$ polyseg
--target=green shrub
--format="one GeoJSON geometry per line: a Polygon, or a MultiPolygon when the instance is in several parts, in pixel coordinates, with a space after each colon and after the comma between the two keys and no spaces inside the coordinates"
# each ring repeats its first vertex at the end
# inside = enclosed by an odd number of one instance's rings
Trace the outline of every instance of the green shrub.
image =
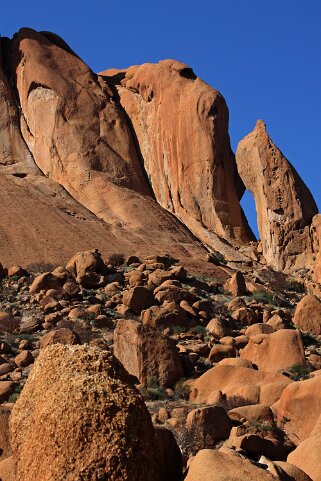
{"type": "Polygon", "coordinates": [[[8,400],[9,403],[15,403],[17,400],[23,388],[23,385],[21,384],[17,384],[14,389],[13,393],[10,396],[8,400]]]}
{"type": "Polygon", "coordinates": [[[170,327],[172,334],[179,335],[185,332],[186,332],[187,329],[184,327],[176,325],[174,325],[170,326],[170,327]]]}
{"type": "Polygon", "coordinates": [[[184,399],[182,400],[187,400],[189,399],[190,391],[190,386],[187,384],[185,384],[186,379],[185,378],[181,378],[175,385],[174,390],[174,399],[177,400],[184,399]]]}
{"type": "Polygon", "coordinates": [[[296,381],[303,380],[309,379],[309,375],[312,371],[314,369],[310,366],[305,364],[301,365],[299,364],[295,364],[288,369],[288,371],[292,379],[296,381]]]}
{"type": "Polygon", "coordinates": [[[82,290],[82,294],[83,298],[96,297],[96,290],[92,289],[88,289],[84,288],[82,290]]]}
{"type": "Polygon", "coordinates": [[[141,394],[146,401],[163,400],[167,400],[168,396],[165,389],[159,385],[159,384],[158,380],[154,377],[148,377],[146,383],[146,384],[140,391],[141,394]]]}
{"type": "Polygon", "coordinates": [[[289,291],[292,292],[301,293],[305,293],[305,287],[303,283],[299,282],[294,279],[290,278],[288,278],[285,283],[285,284],[284,288],[289,291]]]}
{"type": "Polygon", "coordinates": [[[274,293],[269,292],[265,291],[256,291],[258,292],[254,292],[252,296],[254,300],[261,303],[274,305],[278,302],[277,295],[274,293]]]}

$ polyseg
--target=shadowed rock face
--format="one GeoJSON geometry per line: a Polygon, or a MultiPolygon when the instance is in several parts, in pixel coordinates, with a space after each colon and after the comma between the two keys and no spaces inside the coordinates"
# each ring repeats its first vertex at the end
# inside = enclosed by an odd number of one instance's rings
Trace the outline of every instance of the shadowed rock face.
{"type": "MultiPolygon", "coordinates": [[[[0,129],[0,165],[1,167],[19,163],[25,163],[32,166],[33,160],[20,134],[19,118],[17,108],[17,104],[14,95],[12,87],[7,76],[9,68],[9,39],[1,39],[0,48],[0,129]]],[[[33,170],[37,170],[35,166],[33,170]]]]}
{"type": "Polygon", "coordinates": [[[309,261],[306,254],[312,253],[311,241],[309,229],[313,216],[319,211],[310,192],[294,168],[272,141],[267,132],[264,122],[258,121],[254,130],[239,143],[236,155],[236,159],[239,173],[247,189],[254,195],[258,218],[258,226],[262,242],[263,252],[268,264],[278,270],[289,269],[296,263],[301,263],[297,258],[302,253],[301,267],[308,267],[309,261]]]}
{"type": "Polygon", "coordinates": [[[136,136],[141,156],[157,201],[163,207],[178,216],[203,242],[212,247],[211,237],[213,233],[231,242],[244,243],[254,238],[241,212],[238,194],[242,194],[244,189],[237,173],[234,156],[231,150],[228,132],[228,110],[225,102],[220,93],[198,78],[188,66],[173,60],[166,60],[158,63],[131,67],[124,71],[108,70],[101,73],[107,82],[116,84],[121,104],[125,110],[136,136]]]}

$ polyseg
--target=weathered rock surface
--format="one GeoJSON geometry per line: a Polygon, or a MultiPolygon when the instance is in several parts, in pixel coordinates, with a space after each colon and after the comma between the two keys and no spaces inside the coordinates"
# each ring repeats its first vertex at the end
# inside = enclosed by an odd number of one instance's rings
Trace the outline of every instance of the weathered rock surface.
{"type": "Polygon", "coordinates": [[[259,479],[262,481],[276,481],[278,478],[254,465],[250,461],[235,454],[229,454],[220,452],[215,450],[206,449],[198,452],[196,456],[191,461],[187,476],[184,480],[189,481],[256,481],[259,479]]]}
{"type": "Polygon", "coordinates": [[[312,266],[313,262],[312,247],[309,229],[313,216],[319,212],[310,192],[294,168],[272,141],[267,132],[263,121],[258,121],[254,130],[239,143],[236,155],[236,159],[239,173],[246,187],[254,196],[258,218],[258,226],[262,243],[263,253],[268,264],[277,270],[290,270],[295,268],[312,266]]]}
{"type": "Polygon", "coordinates": [[[251,337],[246,347],[241,351],[240,356],[241,358],[248,359],[252,364],[257,366],[259,370],[274,372],[291,367],[295,365],[305,365],[305,360],[304,349],[300,331],[296,330],[284,329],[270,334],[259,334],[251,337]]]}
{"type": "Polygon", "coordinates": [[[161,385],[167,387],[173,387],[176,382],[183,374],[181,362],[175,342],[159,333],[159,332],[144,326],[139,322],[132,320],[119,320],[114,333],[114,351],[115,355],[125,367],[129,373],[137,377],[141,383],[145,383],[154,378],[161,385]]]}
{"type": "Polygon", "coordinates": [[[6,229],[0,233],[1,245],[10,246],[0,254],[2,261],[11,264],[18,262],[23,265],[39,262],[65,262],[76,249],[80,251],[97,246],[106,256],[119,249],[126,255],[134,250],[145,255],[170,249],[173,255],[189,258],[189,248],[194,258],[205,256],[205,252],[186,228],[154,201],[143,169],[138,160],[133,140],[126,120],[107,85],[100,85],[96,75],[54,34],[36,32],[30,29],[22,29],[11,41],[1,38],[1,45],[6,52],[6,59],[0,62],[0,99],[1,103],[0,136],[1,155],[0,170],[0,222],[6,229]],[[13,84],[18,97],[13,101],[13,84]],[[19,206],[15,201],[19,197],[19,206]]]}
{"type": "Polygon", "coordinates": [[[213,448],[218,441],[228,438],[232,427],[231,421],[223,408],[219,406],[210,406],[208,407],[204,407],[193,410],[188,414],[186,422],[188,431],[194,438],[193,444],[199,448],[197,449],[213,448]]]}
{"type": "Polygon", "coordinates": [[[210,398],[212,392],[219,389],[227,398],[227,402],[233,407],[248,404],[254,404],[261,403],[270,405],[277,401],[281,395],[283,389],[292,382],[289,378],[280,374],[258,371],[243,367],[224,365],[218,365],[209,370],[192,383],[191,389],[190,400],[196,403],[206,403],[210,398]],[[264,391],[264,386],[268,387],[267,392],[264,391]]]}
{"type": "Polygon", "coordinates": [[[88,480],[99,479],[121,480],[125,479],[138,480],[144,479],[152,481],[160,479],[155,436],[146,407],[135,389],[130,385],[128,374],[110,353],[99,349],[81,346],[53,345],[42,351],[36,362],[28,381],[13,409],[10,421],[12,446],[17,467],[16,481],[48,481],[53,479],[71,481],[78,479],[88,480]]]}
{"type": "Polygon", "coordinates": [[[296,444],[306,439],[312,434],[321,434],[321,422],[319,425],[317,422],[321,415],[321,376],[310,379],[293,383],[285,388],[279,400],[273,407],[277,412],[277,418],[280,425],[284,424],[284,427],[292,441],[296,444]],[[315,429],[318,424],[319,432],[315,429]]]}
{"type": "Polygon", "coordinates": [[[190,230],[205,243],[213,248],[217,247],[217,238],[214,234],[231,241],[246,242],[253,237],[246,224],[239,203],[239,195],[242,191],[228,137],[228,111],[224,100],[220,93],[208,85],[195,75],[189,66],[173,60],[167,60],[154,64],[148,63],[121,71],[109,70],[101,73],[106,82],[116,84],[121,103],[129,118],[136,135],[141,155],[157,201],[166,209],[177,215],[190,230]]]}
{"type": "Polygon", "coordinates": [[[321,481],[321,471],[320,467],[321,449],[321,433],[320,435],[307,438],[307,439],[300,443],[298,447],[288,456],[288,462],[296,466],[306,473],[314,481],[321,481]]]}
{"type": "Polygon", "coordinates": [[[316,296],[312,294],[308,294],[297,304],[293,320],[293,323],[297,326],[303,331],[313,333],[311,334],[317,335],[321,334],[321,302],[316,296]]]}

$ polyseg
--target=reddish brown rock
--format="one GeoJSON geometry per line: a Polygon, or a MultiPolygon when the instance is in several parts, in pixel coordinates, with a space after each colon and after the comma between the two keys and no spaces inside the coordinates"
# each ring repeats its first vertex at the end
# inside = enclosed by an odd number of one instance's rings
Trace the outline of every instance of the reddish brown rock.
{"type": "Polygon", "coordinates": [[[59,328],[61,329],[51,331],[46,334],[41,338],[40,343],[40,348],[43,349],[48,346],[55,344],[73,345],[80,344],[81,342],[76,332],[70,329],[66,328],[59,328]]]}
{"type": "Polygon", "coordinates": [[[155,429],[157,443],[161,468],[161,481],[180,481],[182,474],[182,455],[179,447],[177,444],[174,434],[170,430],[165,428],[161,426],[156,426],[155,429]]]}
{"type": "Polygon", "coordinates": [[[124,291],[122,299],[123,303],[131,309],[134,313],[139,315],[142,311],[147,309],[152,306],[155,302],[154,297],[152,291],[143,286],[138,286],[124,291]]]}
{"type": "Polygon", "coordinates": [[[106,71],[102,73],[107,82],[116,83],[121,103],[130,119],[136,134],[144,164],[157,200],[164,208],[177,215],[197,237],[217,251],[224,247],[218,240],[216,234],[230,241],[246,242],[252,237],[243,219],[237,195],[241,190],[238,181],[234,158],[230,148],[228,133],[228,111],[224,100],[220,93],[200,80],[187,65],[173,60],[166,60],[158,63],[132,67],[120,72],[115,70],[106,71]],[[189,142],[192,137],[194,142],[189,142]]]}
{"type": "Polygon", "coordinates": [[[309,229],[313,216],[319,212],[310,192],[290,163],[272,141],[267,132],[263,121],[258,121],[254,130],[239,143],[236,155],[236,159],[239,173],[246,187],[254,196],[258,218],[258,225],[263,251],[267,264],[278,270],[312,267],[313,262],[311,240],[309,233],[309,229]]]}
{"type": "Polygon", "coordinates": [[[1,481],[16,481],[16,470],[15,461],[13,456],[10,456],[0,461],[0,471],[1,481]]]}
{"type": "Polygon", "coordinates": [[[255,324],[258,322],[258,318],[257,314],[253,309],[246,307],[241,307],[237,309],[232,313],[232,317],[241,323],[246,326],[250,325],[255,324]]]}
{"type": "Polygon", "coordinates": [[[304,349],[300,331],[296,330],[285,329],[269,334],[259,334],[251,337],[246,347],[241,351],[240,356],[241,358],[248,359],[253,364],[257,366],[259,370],[275,372],[282,369],[286,369],[295,365],[305,365],[305,360],[304,349]]]}
{"type": "Polygon", "coordinates": [[[307,438],[307,439],[300,443],[298,447],[288,456],[288,462],[304,471],[313,481],[321,481],[320,458],[321,460],[321,433],[320,435],[307,438]]]}
{"type": "Polygon", "coordinates": [[[273,413],[269,406],[262,404],[255,405],[242,406],[231,409],[228,413],[230,419],[235,420],[244,420],[248,421],[253,424],[256,423],[264,423],[268,425],[274,425],[273,413]]]}
{"type": "Polygon", "coordinates": [[[81,252],[78,253],[69,260],[66,265],[66,269],[71,273],[78,283],[82,284],[86,284],[90,283],[91,276],[98,275],[98,281],[99,282],[100,275],[106,274],[107,270],[106,266],[101,256],[101,255],[97,249],[93,249],[93,250],[81,252]]]}
{"type": "MultiPolygon", "coordinates": [[[[23,115],[21,119],[21,133],[35,162],[43,174],[62,186],[75,200],[107,223],[107,230],[96,222],[94,228],[96,241],[100,230],[99,246],[111,254],[112,244],[127,255],[131,252],[148,255],[171,248],[171,254],[188,258],[187,251],[206,255],[204,250],[182,224],[167,212],[152,199],[150,186],[140,163],[126,118],[118,104],[111,88],[102,79],[97,77],[80,58],[76,56],[64,42],[55,35],[47,32],[38,33],[30,29],[22,29],[10,43],[10,58],[14,74],[12,78],[23,115]]],[[[86,209],[77,209],[74,202],[61,204],[66,215],[87,221],[86,209]]],[[[75,239],[75,244],[87,244],[87,249],[95,245],[87,227],[79,229],[87,236],[80,242],[75,239]]],[[[42,181],[47,187],[54,182],[42,181]]],[[[64,247],[63,258],[69,250],[64,247]]],[[[67,234],[68,241],[75,237],[67,234]]]]}
{"type": "Polygon", "coordinates": [[[193,437],[193,443],[198,449],[211,448],[215,446],[218,441],[228,438],[232,427],[232,423],[225,411],[225,409],[219,406],[209,406],[195,409],[189,412],[186,421],[187,429],[193,437]]]}
{"type": "Polygon", "coordinates": [[[27,162],[32,163],[32,157],[25,145],[20,132],[19,117],[13,92],[9,80],[5,72],[5,68],[8,72],[8,66],[5,61],[4,56],[8,55],[8,50],[9,44],[8,39],[1,38],[0,42],[0,103],[1,107],[0,120],[0,165],[5,166],[9,166],[18,163],[21,159],[26,159],[27,162]]]}
{"type": "Polygon", "coordinates": [[[45,290],[46,291],[50,289],[61,289],[61,285],[59,281],[53,274],[49,272],[45,272],[37,276],[31,284],[29,289],[31,293],[37,293],[41,291],[41,290],[45,290]]]}
{"type": "Polygon", "coordinates": [[[297,304],[293,320],[293,323],[303,331],[313,333],[311,334],[317,335],[321,334],[321,302],[316,296],[312,294],[308,294],[297,304]]]}
{"type": "Polygon", "coordinates": [[[143,324],[149,327],[156,329],[162,327],[166,327],[181,326],[186,327],[190,324],[188,314],[187,316],[186,310],[179,306],[174,303],[165,303],[161,306],[153,306],[146,310],[142,311],[141,317],[143,324]]]}
{"type": "Polygon", "coordinates": [[[8,400],[10,396],[13,392],[15,386],[14,382],[10,381],[0,381],[0,402],[3,402],[8,400]]]}
{"type": "Polygon", "coordinates": [[[240,296],[245,296],[247,291],[245,280],[243,274],[239,271],[238,271],[225,283],[224,288],[225,291],[235,297],[240,296]]]}
{"type": "Polygon", "coordinates": [[[10,442],[9,429],[9,419],[11,412],[12,404],[9,404],[0,406],[0,451],[1,449],[0,459],[6,458],[12,455],[12,451],[10,442]]]}
{"type": "Polygon", "coordinates": [[[224,337],[228,334],[229,330],[227,323],[227,322],[222,319],[218,318],[214,318],[207,324],[206,329],[209,333],[219,339],[224,337]]]}
{"type": "Polygon", "coordinates": [[[109,352],[96,348],[85,346],[65,346],[58,344],[41,351],[23,390],[13,408],[10,420],[12,446],[17,467],[16,481],[50,481],[55,479],[92,481],[94,479],[109,479],[113,481],[128,479],[135,481],[160,481],[160,470],[155,435],[148,412],[141,398],[131,384],[127,373],[117,360],[109,352]]]}
{"type": "Polygon", "coordinates": [[[233,346],[225,345],[214,345],[211,350],[209,356],[210,363],[211,362],[220,362],[222,359],[227,358],[231,358],[236,357],[236,351],[234,347],[233,346]]]}
{"type": "Polygon", "coordinates": [[[249,460],[235,454],[225,453],[215,450],[205,449],[199,451],[196,456],[191,459],[187,476],[186,475],[185,481],[255,481],[276,481],[279,479],[270,473],[256,466],[249,460]]]}
{"type": "Polygon", "coordinates": [[[245,331],[245,336],[250,337],[262,334],[270,334],[274,332],[274,330],[272,326],[266,323],[259,323],[249,326],[245,331]]]}
{"type": "Polygon", "coordinates": [[[11,314],[3,311],[0,311],[0,329],[5,332],[12,332],[16,330],[19,326],[20,325],[20,321],[11,314]]]}
{"type": "Polygon", "coordinates": [[[253,404],[262,403],[271,405],[276,402],[279,398],[283,389],[292,382],[288,377],[275,373],[258,371],[253,369],[238,366],[222,365],[218,365],[209,370],[192,383],[191,387],[190,400],[195,403],[207,403],[213,391],[219,390],[226,395],[227,402],[234,405],[232,407],[248,404],[253,404]],[[270,399],[262,398],[263,389],[265,385],[269,385],[269,393],[275,384],[279,389],[271,395],[270,399]]]}
{"type": "Polygon", "coordinates": [[[23,350],[16,356],[14,360],[16,365],[23,368],[26,367],[34,362],[34,358],[30,351],[26,350],[23,350]]]}
{"type": "Polygon", "coordinates": [[[273,474],[275,469],[277,475],[279,475],[281,481],[314,481],[308,475],[299,468],[288,462],[282,461],[274,461],[272,467],[271,464],[273,463],[269,463],[269,468],[273,474]]]}
{"type": "Polygon", "coordinates": [[[137,377],[140,382],[145,384],[152,379],[156,379],[159,384],[166,387],[173,387],[176,382],[183,374],[181,362],[175,342],[155,330],[145,327],[139,322],[132,320],[119,320],[116,328],[114,332],[114,351],[115,355],[122,363],[129,373],[137,377]]]}
{"type": "Polygon", "coordinates": [[[317,422],[321,415],[321,376],[310,379],[293,383],[284,389],[279,401],[273,407],[277,413],[278,423],[283,426],[292,441],[296,444],[306,439],[312,434],[321,434],[321,422],[319,425],[320,433],[315,430],[317,422]]]}

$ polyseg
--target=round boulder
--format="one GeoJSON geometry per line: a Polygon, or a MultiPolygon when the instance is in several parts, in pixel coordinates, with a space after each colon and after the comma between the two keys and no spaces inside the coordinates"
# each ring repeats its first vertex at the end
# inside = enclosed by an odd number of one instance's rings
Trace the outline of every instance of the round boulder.
{"type": "Polygon", "coordinates": [[[102,480],[118,481],[126,479],[133,481],[160,481],[156,438],[149,414],[142,399],[130,382],[128,373],[110,352],[87,346],[68,346],[57,344],[41,350],[26,384],[13,409],[10,421],[11,440],[17,468],[16,481],[49,481],[61,479],[68,481],[78,479],[83,481],[102,480]]]}

